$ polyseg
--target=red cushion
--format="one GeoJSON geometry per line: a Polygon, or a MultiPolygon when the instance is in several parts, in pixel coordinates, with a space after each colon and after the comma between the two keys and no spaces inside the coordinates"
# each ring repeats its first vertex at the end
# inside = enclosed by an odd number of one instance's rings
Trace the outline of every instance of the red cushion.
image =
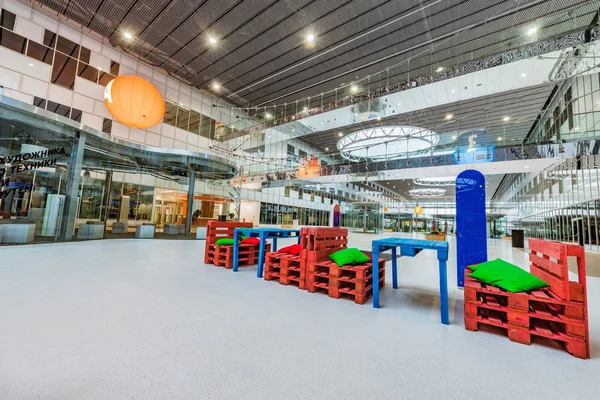
{"type": "Polygon", "coordinates": [[[286,253],[294,255],[299,255],[302,249],[302,246],[299,244],[295,244],[279,249],[278,252],[282,253],[286,253]]]}
{"type": "Polygon", "coordinates": [[[244,244],[255,245],[259,245],[260,243],[260,239],[256,237],[249,237],[244,239],[239,243],[244,244]]]}

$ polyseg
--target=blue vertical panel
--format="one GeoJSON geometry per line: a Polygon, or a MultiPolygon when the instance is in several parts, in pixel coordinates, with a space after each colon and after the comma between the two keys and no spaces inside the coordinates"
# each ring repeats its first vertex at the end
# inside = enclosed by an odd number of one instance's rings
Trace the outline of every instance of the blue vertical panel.
{"type": "Polygon", "coordinates": [[[457,262],[457,281],[459,287],[464,287],[464,271],[467,266],[487,261],[486,213],[485,178],[479,171],[473,170],[466,170],[458,175],[456,182],[456,224],[457,262]]]}

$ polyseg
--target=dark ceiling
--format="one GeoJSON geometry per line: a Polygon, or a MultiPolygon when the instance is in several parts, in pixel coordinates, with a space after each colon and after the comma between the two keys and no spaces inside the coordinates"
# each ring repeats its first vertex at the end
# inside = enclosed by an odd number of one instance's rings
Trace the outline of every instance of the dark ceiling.
{"type": "Polygon", "coordinates": [[[451,66],[587,27],[598,9],[599,1],[558,0],[245,0],[30,0],[46,9],[65,16],[150,64],[164,69],[173,76],[196,87],[209,90],[214,81],[223,86],[218,94],[239,105],[280,104],[319,94],[371,74],[370,84],[374,87],[412,75],[428,73],[439,66],[451,66]],[[313,46],[307,45],[305,38],[311,32],[317,37],[313,46]],[[531,37],[525,33],[534,25],[539,31],[531,37]],[[377,73],[400,63],[388,73],[377,73]],[[132,33],[133,39],[125,39],[124,32],[132,33]],[[219,41],[213,45],[208,42],[211,36],[219,41]]]}

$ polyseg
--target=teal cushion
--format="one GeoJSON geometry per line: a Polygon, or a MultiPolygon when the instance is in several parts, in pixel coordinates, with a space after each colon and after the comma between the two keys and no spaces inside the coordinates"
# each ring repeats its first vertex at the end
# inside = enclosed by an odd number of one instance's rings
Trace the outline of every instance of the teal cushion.
{"type": "Polygon", "coordinates": [[[372,260],[357,248],[348,248],[346,249],[340,250],[330,255],[329,258],[335,262],[338,266],[342,266],[352,264],[363,264],[372,260]]]}
{"type": "Polygon", "coordinates": [[[485,263],[479,264],[474,272],[468,275],[468,276],[479,280],[487,284],[501,288],[512,293],[519,292],[524,292],[549,286],[546,282],[517,266],[500,259],[496,259],[485,263]]]}
{"type": "Polygon", "coordinates": [[[218,239],[215,243],[217,245],[233,245],[235,241],[231,238],[220,238],[222,239],[218,239]]]}

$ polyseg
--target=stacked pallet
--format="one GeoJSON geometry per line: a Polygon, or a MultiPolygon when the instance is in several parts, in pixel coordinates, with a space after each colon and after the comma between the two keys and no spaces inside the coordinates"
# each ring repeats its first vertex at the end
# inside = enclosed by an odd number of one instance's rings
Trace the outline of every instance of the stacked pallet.
{"type": "MultiPolygon", "coordinates": [[[[239,244],[238,249],[238,266],[245,266],[256,265],[258,262],[258,258],[260,245],[239,244]]],[[[215,245],[213,264],[219,267],[224,267],[227,269],[233,269],[233,245],[215,245]]],[[[271,244],[267,243],[265,245],[265,251],[268,252],[271,248],[271,244]]]]}
{"type": "MultiPolygon", "coordinates": [[[[308,291],[312,293],[317,292],[324,292],[333,298],[349,297],[358,304],[363,304],[372,297],[372,263],[368,263],[357,265],[348,265],[340,267],[333,261],[327,259],[308,264],[307,287],[308,291]]],[[[378,259],[379,275],[379,287],[382,288],[385,284],[385,259],[378,259]]]]}
{"type": "Polygon", "coordinates": [[[300,255],[296,256],[285,253],[275,252],[266,254],[265,260],[264,279],[270,281],[275,281],[285,285],[294,284],[304,291],[307,287],[307,269],[308,263],[323,259],[327,259],[330,254],[347,246],[348,234],[348,229],[324,227],[306,227],[301,229],[301,235],[300,244],[302,248],[300,255]]]}
{"type": "Polygon", "coordinates": [[[205,251],[204,260],[204,264],[213,264],[215,259],[216,247],[215,242],[222,238],[233,238],[234,230],[236,228],[252,228],[253,224],[250,222],[229,222],[209,221],[207,225],[207,230],[205,251]]]}
{"type": "Polygon", "coordinates": [[[303,290],[306,289],[306,280],[305,276],[306,272],[304,265],[300,257],[285,253],[271,252],[266,255],[265,260],[264,279],[268,281],[275,281],[286,286],[292,284],[303,290]]]}
{"type": "Polygon", "coordinates": [[[531,273],[548,283],[550,287],[523,293],[511,293],[483,283],[468,276],[469,270],[465,270],[465,328],[475,332],[481,324],[496,326],[507,329],[509,340],[530,345],[532,335],[549,338],[561,342],[569,353],[578,358],[590,358],[589,325],[587,307],[587,293],[585,269],[585,254],[582,246],[536,239],[529,239],[531,273]],[[578,272],[578,282],[569,282],[568,256],[577,256],[578,272]]]}

